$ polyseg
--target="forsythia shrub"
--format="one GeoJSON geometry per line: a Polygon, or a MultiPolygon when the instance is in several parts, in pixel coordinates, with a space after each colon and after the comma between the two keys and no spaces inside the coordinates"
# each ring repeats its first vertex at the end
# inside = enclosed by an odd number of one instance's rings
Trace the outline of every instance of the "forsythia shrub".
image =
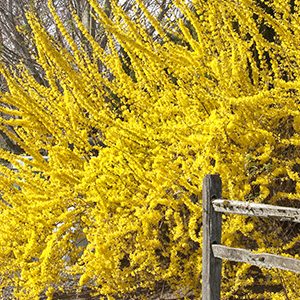
{"type": "MultiPolygon", "coordinates": [[[[157,33],[151,37],[142,21],[132,21],[113,0],[113,22],[94,0],[88,0],[94,11],[93,17],[102,24],[109,40],[109,49],[104,51],[91,36],[74,12],[73,18],[93,52],[89,54],[71,38],[50,0],[49,7],[58,28],[69,44],[70,49],[63,49],[42,26],[35,14],[28,12],[28,21],[32,29],[38,53],[36,60],[43,68],[46,85],[39,84],[24,66],[19,66],[17,72],[2,64],[1,71],[7,82],[9,91],[1,95],[1,130],[17,143],[31,159],[1,150],[1,157],[15,166],[15,171],[1,164],[0,241],[0,284],[2,288],[13,286],[16,299],[37,299],[45,291],[49,298],[71,277],[78,278],[78,285],[89,287],[98,294],[116,296],[144,289],[153,289],[158,282],[164,282],[174,290],[193,291],[200,295],[201,279],[201,186],[204,175],[219,172],[223,181],[225,197],[267,203],[299,206],[300,192],[300,107],[299,103],[300,73],[300,37],[299,1],[275,0],[261,1],[247,0],[173,1],[183,15],[171,24],[160,24],[145,8],[142,0],[135,1],[157,33]],[[126,56],[119,55],[120,46],[126,56]]],[[[275,252],[296,258],[299,253],[299,227],[294,227],[291,234],[285,236],[286,224],[269,228],[259,220],[236,216],[225,218],[222,242],[231,246],[251,246],[254,250],[275,252]]],[[[250,299],[298,299],[300,287],[298,274],[261,270],[258,277],[265,284],[284,285],[284,289],[268,290],[250,299]]],[[[224,299],[241,298],[241,290],[254,283],[253,269],[244,264],[225,265],[222,290],[224,299]]]]}

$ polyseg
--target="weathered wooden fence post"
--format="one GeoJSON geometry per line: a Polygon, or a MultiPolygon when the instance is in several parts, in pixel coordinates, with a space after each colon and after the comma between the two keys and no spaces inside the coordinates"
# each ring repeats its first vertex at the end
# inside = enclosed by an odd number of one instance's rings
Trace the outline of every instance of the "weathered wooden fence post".
{"type": "Polygon", "coordinates": [[[221,276],[222,260],[213,256],[212,245],[221,243],[222,214],[214,211],[212,204],[212,200],[217,199],[221,199],[222,193],[222,183],[219,175],[208,175],[204,177],[203,186],[203,233],[202,274],[202,300],[220,300],[221,276]]]}

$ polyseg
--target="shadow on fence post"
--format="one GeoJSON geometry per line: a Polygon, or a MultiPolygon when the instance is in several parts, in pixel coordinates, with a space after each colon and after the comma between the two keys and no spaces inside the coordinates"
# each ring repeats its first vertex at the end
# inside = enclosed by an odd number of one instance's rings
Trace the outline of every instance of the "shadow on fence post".
{"type": "Polygon", "coordinates": [[[212,200],[222,198],[222,183],[219,175],[206,175],[203,182],[203,233],[202,266],[202,300],[220,300],[221,277],[222,259],[214,257],[212,247],[213,244],[221,244],[222,214],[214,211],[212,204],[212,200]]]}

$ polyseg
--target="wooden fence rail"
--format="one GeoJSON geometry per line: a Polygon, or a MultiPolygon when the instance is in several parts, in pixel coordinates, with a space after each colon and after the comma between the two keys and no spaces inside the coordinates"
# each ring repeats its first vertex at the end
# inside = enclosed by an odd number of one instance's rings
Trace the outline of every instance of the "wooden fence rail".
{"type": "Polygon", "coordinates": [[[208,175],[204,177],[203,186],[203,255],[202,262],[203,266],[202,273],[202,300],[220,300],[221,288],[221,277],[222,259],[225,259],[237,262],[243,262],[266,268],[277,268],[294,272],[300,273],[300,260],[272,254],[264,253],[255,253],[246,249],[234,248],[221,245],[222,221],[222,213],[236,214],[260,217],[275,217],[281,220],[300,223],[300,209],[253,203],[231,200],[226,200],[222,199],[222,183],[219,175],[208,175]]]}

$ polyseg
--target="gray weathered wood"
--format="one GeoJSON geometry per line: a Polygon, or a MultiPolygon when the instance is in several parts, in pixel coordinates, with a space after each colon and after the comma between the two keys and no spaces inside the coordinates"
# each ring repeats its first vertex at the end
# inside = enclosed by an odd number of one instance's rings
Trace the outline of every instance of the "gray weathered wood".
{"type": "Polygon", "coordinates": [[[212,245],[214,256],[223,259],[227,259],[231,261],[248,263],[254,265],[261,267],[268,268],[276,268],[291,271],[296,273],[300,273],[300,260],[272,254],[264,253],[254,253],[249,250],[229,247],[221,245],[212,245]]]}
{"type": "Polygon", "coordinates": [[[218,212],[234,214],[238,214],[250,216],[265,217],[277,217],[283,220],[300,223],[300,209],[288,207],[285,207],[269,205],[256,203],[252,203],[240,201],[232,200],[217,199],[213,201],[213,206],[215,211],[218,212]]]}
{"type": "Polygon", "coordinates": [[[222,259],[227,259],[233,261],[247,263],[261,267],[268,268],[276,268],[293,272],[300,273],[300,260],[273,254],[263,253],[254,253],[249,250],[229,247],[220,245],[221,237],[222,213],[238,214],[250,216],[263,217],[276,217],[282,220],[300,223],[300,209],[295,208],[270,205],[231,200],[227,200],[221,199],[221,178],[217,175],[208,175],[204,178],[203,185],[203,255],[202,284],[202,300],[220,300],[221,271],[222,259]]]}
{"type": "Polygon", "coordinates": [[[222,217],[221,213],[214,211],[211,200],[221,198],[222,186],[221,180],[219,175],[208,175],[204,177],[203,186],[203,241],[202,262],[203,266],[202,271],[202,300],[220,300],[221,273],[222,261],[221,259],[217,258],[213,255],[212,246],[214,244],[219,244],[221,241],[221,225],[222,217]]]}

